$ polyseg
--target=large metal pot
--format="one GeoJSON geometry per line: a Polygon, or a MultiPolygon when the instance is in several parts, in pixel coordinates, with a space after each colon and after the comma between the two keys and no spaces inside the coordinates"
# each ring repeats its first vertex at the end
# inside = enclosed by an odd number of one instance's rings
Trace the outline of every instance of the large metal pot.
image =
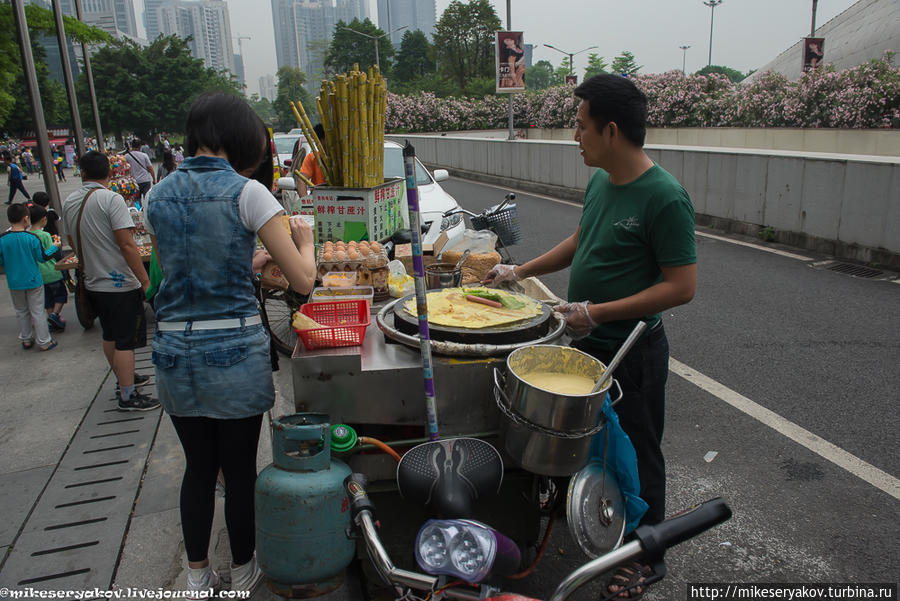
{"type": "Polygon", "coordinates": [[[591,377],[596,383],[607,367],[592,356],[570,347],[553,345],[536,345],[517,349],[507,357],[505,375],[495,368],[495,397],[501,413],[501,439],[508,455],[524,469],[538,474],[550,476],[566,476],[574,474],[586,464],[593,435],[600,430],[601,411],[605,397],[615,381],[610,378],[601,390],[587,395],[572,395],[544,390],[526,382],[518,375],[536,371],[548,371],[591,377]]]}
{"type": "Polygon", "coordinates": [[[453,263],[444,263],[442,262],[429,265],[425,268],[426,287],[428,289],[452,288],[460,286],[462,279],[462,269],[453,263]]]}

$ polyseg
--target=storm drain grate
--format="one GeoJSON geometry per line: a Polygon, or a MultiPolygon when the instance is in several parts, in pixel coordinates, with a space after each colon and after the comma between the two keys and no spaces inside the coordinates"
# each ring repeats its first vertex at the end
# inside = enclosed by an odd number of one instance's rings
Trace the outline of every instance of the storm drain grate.
{"type": "MultiPolygon", "coordinates": [[[[152,443],[159,423],[161,410],[139,413],[120,412],[116,409],[115,378],[111,376],[103,386],[89,408],[84,419],[13,546],[0,574],[0,585],[12,589],[25,586],[42,590],[108,590],[152,443]]],[[[152,365],[148,371],[150,349],[136,351],[136,362],[139,371],[152,375],[152,365]]],[[[155,384],[151,381],[143,388],[155,397],[155,384]]]]}
{"type": "Polygon", "coordinates": [[[882,271],[864,266],[845,263],[835,263],[827,267],[828,270],[856,277],[872,279],[870,278],[879,278],[885,275],[882,271]]]}

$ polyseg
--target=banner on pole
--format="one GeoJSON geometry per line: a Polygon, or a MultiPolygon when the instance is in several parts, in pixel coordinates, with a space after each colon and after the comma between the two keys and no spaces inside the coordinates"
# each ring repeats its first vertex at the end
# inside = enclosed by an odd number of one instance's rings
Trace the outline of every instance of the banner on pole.
{"type": "Polygon", "coordinates": [[[802,67],[802,71],[805,73],[815,68],[821,64],[824,56],[824,38],[809,38],[803,38],[802,67]]]}
{"type": "Polygon", "coordinates": [[[495,34],[496,93],[513,93],[525,91],[525,56],[523,32],[499,31],[495,34]]]}

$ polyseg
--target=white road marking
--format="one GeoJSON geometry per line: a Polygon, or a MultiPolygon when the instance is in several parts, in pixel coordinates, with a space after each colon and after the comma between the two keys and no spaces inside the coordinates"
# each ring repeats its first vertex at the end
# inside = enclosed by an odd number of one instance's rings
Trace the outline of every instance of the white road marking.
{"type": "Polygon", "coordinates": [[[900,480],[878,468],[845,451],[837,446],[758,404],[720,383],[674,359],[670,358],[669,368],[671,372],[694,384],[700,388],[820,456],[897,499],[900,500],[900,480]]]}
{"type": "Polygon", "coordinates": [[[808,262],[813,260],[812,258],[760,245],[733,239],[704,232],[696,231],[696,235],[705,237],[737,245],[744,246],[758,250],[797,260],[808,262]]]}

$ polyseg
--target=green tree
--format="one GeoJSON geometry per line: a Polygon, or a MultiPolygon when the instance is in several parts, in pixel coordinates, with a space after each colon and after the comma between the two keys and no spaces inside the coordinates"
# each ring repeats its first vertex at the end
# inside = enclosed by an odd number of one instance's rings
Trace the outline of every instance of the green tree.
{"type": "Polygon", "coordinates": [[[698,75],[720,74],[729,78],[733,82],[739,82],[749,75],[728,67],[712,65],[708,65],[695,73],[698,75]]]}
{"type": "MultiPolygon", "coordinates": [[[[115,132],[119,138],[124,132],[133,132],[142,138],[149,139],[155,132],[182,132],[189,107],[195,98],[204,92],[217,91],[240,94],[239,84],[230,74],[205,67],[203,61],[191,56],[187,41],[176,36],[160,36],[148,46],[142,47],[129,40],[112,42],[92,55],[92,67],[99,111],[105,128],[115,132]]],[[[78,84],[83,121],[89,117],[89,104],[86,77],[80,77],[78,84]]]]}
{"type": "Polygon", "coordinates": [[[584,78],[585,80],[596,75],[604,74],[608,73],[607,69],[608,65],[604,59],[596,53],[590,53],[588,56],[588,64],[584,74],[584,78]]]}
{"type": "Polygon", "coordinates": [[[565,77],[575,72],[570,67],[570,61],[569,57],[564,57],[559,66],[554,70],[552,81],[552,85],[563,85],[565,82],[565,77]]]}
{"type": "Polygon", "coordinates": [[[310,119],[314,123],[318,121],[317,116],[318,114],[311,97],[304,87],[306,76],[304,72],[298,68],[286,65],[278,70],[276,76],[278,80],[277,89],[277,95],[273,105],[277,118],[277,128],[281,131],[287,131],[298,126],[289,102],[301,102],[310,119]]]}
{"type": "Polygon", "coordinates": [[[611,66],[612,73],[623,75],[628,75],[636,73],[643,67],[636,64],[634,56],[630,51],[625,50],[618,56],[613,59],[611,66]]]}
{"type": "Polygon", "coordinates": [[[356,18],[348,24],[341,20],[337,22],[325,60],[325,66],[335,73],[345,73],[350,71],[356,62],[363,71],[376,64],[375,45],[377,39],[380,68],[385,75],[390,72],[391,59],[394,54],[394,48],[383,31],[377,27],[367,18],[361,22],[356,18]]]}
{"type": "MultiPolygon", "coordinates": [[[[10,116],[17,104],[24,103],[28,123],[31,124],[31,113],[21,67],[21,56],[11,4],[7,2],[0,2],[0,127],[23,127],[21,120],[11,120],[10,116]]],[[[52,11],[33,4],[28,4],[24,6],[34,53],[37,34],[56,35],[55,21],[52,11]]],[[[67,37],[81,43],[103,43],[111,39],[109,35],[97,28],[90,27],[71,17],[63,16],[67,37]]],[[[40,72],[47,64],[35,54],[36,69],[39,79],[39,89],[42,93],[42,102],[46,103],[52,99],[44,98],[45,87],[48,94],[57,94],[65,89],[57,82],[42,84],[40,72]],[[43,67],[39,66],[38,62],[43,63],[43,67]]],[[[67,101],[63,98],[64,106],[67,101]]]]}
{"type": "Polygon", "coordinates": [[[257,93],[253,93],[247,101],[267,127],[276,128],[278,121],[278,116],[272,103],[266,98],[260,98],[257,93]]]}
{"type": "Polygon", "coordinates": [[[477,82],[479,78],[494,78],[495,59],[494,54],[495,31],[501,30],[501,22],[489,0],[469,0],[466,4],[458,0],[453,0],[444,12],[435,27],[434,42],[438,67],[445,76],[455,82],[461,91],[468,91],[473,86],[478,86],[477,82]]]}
{"type": "Polygon", "coordinates": [[[527,89],[532,90],[540,90],[548,88],[552,85],[554,76],[554,69],[552,64],[546,60],[541,60],[525,70],[525,78],[527,89]]]}
{"type": "Polygon", "coordinates": [[[392,81],[407,82],[433,74],[435,70],[434,49],[423,32],[419,30],[412,32],[407,30],[402,37],[400,48],[393,71],[392,81]]]}

